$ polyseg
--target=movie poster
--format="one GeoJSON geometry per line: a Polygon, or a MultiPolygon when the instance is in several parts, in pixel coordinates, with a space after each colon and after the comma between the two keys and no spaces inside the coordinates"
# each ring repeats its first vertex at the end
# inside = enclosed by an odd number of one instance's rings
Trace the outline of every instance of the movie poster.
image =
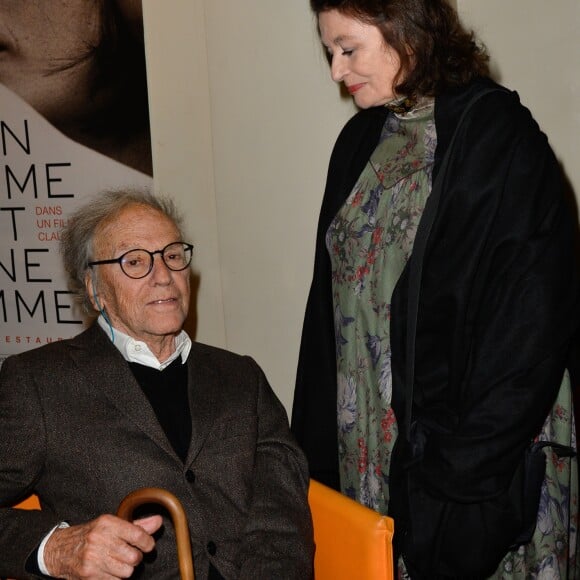
{"type": "Polygon", "coordinates": [[[88,321],[68,290],[59,252],[60,231],[67,222],[67,216],[87,197],[104,190],[128,187],[152,187],[152,170],[141,0],[73,0],[63,3],[50,0],[30,2],[1,2],[0,8],[0,365],[7,356],[78,334],[88,321]]]}

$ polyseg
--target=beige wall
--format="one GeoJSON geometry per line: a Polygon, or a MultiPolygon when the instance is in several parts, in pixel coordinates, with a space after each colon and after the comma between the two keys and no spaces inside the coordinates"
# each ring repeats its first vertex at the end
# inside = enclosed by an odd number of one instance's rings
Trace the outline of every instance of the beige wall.
{"type": "Polygon", "coordinates": [[[195,249],[195,265],[200,274],[197,307],[197,338],[216,345],[225,345],[225,325],[224,320],[214,178],[214,159],[212,153],[211,119],[203,2],[199,0],[143,0],[154,169],[156,187],[161,191],[173,195],[186,215],[195,249]]]}
{"type": "Polygon", "coordinates": [[[492,57],[492,68],[499,81],[518,92],[523,103],[529,108],[549,139],[553,148],[576,195],[576,200],[580,199],[580,164],[578,160],[580,149],[580,37],[580,2],[576,0],[557,0],[550,2],[543,0],[457,0],[458,8],[463,21],[474,29],[486,44],[492,57]]]}
{"type": "MultiPolygon", "coordinates": [[[[340,98],[338,89],[330,80],[306,0],[143,0],[150,88],[155,178],[158,189],[172,193],[184,209],[196,248],[196,267],[200,274],[197,307],[197,340],[253,355],[258,360],[288,410],[291,404],[301,323],[311,273],[315,228],[330,151],[337,133],[354,110],[350,102],[340,98]]],[[[578,41],[573,31],[578,27],[578,0],[558,0],[549,4],[539,0],[458,0],[459,11],[483,34],[505,83],[515,86],[545,128],[576,189],[580,193],[580,175],[572,157],[578,148],[580,114],[576,73],[578,41]]]]}

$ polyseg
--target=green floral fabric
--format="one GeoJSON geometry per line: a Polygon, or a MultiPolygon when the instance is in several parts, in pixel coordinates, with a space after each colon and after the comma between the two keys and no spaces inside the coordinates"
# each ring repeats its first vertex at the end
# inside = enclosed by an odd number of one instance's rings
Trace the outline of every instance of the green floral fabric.
{"type": "Polygon", "coordinates": [[[385,514],[389,503],[388,480],[390,459],[397,433],[397,425],[391,405],[391,357],[389,329],[391,295],[410,255],[418,224],[431,188],[431,178],[436,142],[433,101],[421,105],[410,114],[388,116],[378,145],[345,203],[331,224],[327,234],[327,244],[333,267],[332,277],[337,353],[338,395],[339,462],[342,493],[375,510],[385,514]]]}
{"type": "MultiPolygon", "coordinates": [[[[578,465],[576,459],[561,458],[548,446],[545,450],[547,457],[546,477],[543,482],[536,528],[531,542],[506,555],[492,578],[499,580],[531,580],[580,579],[580,560],[578,556],[578,465]]],[[[576,436],[573,409],[572,389],[568,373],[565,373],[557,399],[536,440],[557,442],[576,449],[576,436]]]]}

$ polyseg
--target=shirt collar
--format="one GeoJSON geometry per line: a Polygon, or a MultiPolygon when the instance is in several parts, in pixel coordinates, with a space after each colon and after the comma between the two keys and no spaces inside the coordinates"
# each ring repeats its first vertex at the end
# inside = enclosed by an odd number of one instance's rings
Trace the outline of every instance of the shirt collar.
{"type": "Polygon", "coordinates": [[[101,314],[96,321],[122,355],[125,360],[129,362],[133,362],[162,371],[180,356],[183,365],[187,360],[191,348],[192,342],[187,333],[183,330],[175,337],[175,350],[168,359],[160,362],[151,351],[145,342],[136,340],[116,328],[111,327],[101,314]]]}

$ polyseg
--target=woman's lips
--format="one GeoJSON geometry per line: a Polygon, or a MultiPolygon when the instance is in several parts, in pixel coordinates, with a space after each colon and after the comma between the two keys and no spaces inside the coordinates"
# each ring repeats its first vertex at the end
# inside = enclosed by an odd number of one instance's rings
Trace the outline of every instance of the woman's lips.
{"type": "Polygon", "coordinates": [[[364,83],[358,83],[360,84],[355,84],[350,86],[346,86],[348,91],[351,95],[355,93],[359,90],[364,86],[364,83]]]}

